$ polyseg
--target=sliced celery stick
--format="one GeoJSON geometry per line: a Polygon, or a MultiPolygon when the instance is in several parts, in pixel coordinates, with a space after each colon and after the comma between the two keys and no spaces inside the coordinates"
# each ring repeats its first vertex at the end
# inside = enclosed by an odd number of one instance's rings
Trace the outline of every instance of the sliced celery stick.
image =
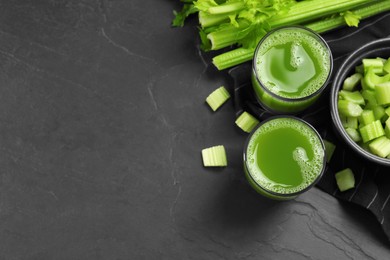
{"type": "Polygon", "coordinates": [[[206,167],[220,167],[227,166],[227,161],[225,149],[223,145],[217,145],[219,146],[215,146],[203,149],[202,152],[203,165],[206,167]]]}
{"type": "Polygon", "coordinates": [[[351,128],[347,128],[345,129],[347,133],[351,138],[353,141],[357,142],[361,141],[361,137],[359,133],[356,129],[351,128]]]}
{"type": "Polygon", "coordinates": [[[388,58],[384,64],[383,68],[384,72],[389,73],[390,73],[390,57],[389,60],[388,58]]]}
{"type": "Polygon", "coordinates": [[[230,98],[230,94],[229,93],[225,88],[226,87],[222,86],[212,92],[206,99],[207,104],[210,106],[213,111],[215,111],[224,103],[230,98]]]}
{"type": "Polygon", "coordinates": [[[390,82],[386,82],[378,84],[377,84],[375,88],[376,99],[379,105],[386,105],[390,104],[390,82]]]}
{"type": "Polygon", "coordinates": [[[331,159],[333,155],[334,151],[336,148],[336,146],[332,143],[329,141],[324,139],[323,141],[324,143],[325,149],[327,160],[328,163],[331,159]]]}
{"type": "Polygon", "coordinates": [[[335,176],[337,184],[338,187],[341,192],[348,190],[355,187],[355,180],[354,175],[351,169],[349,168],[347,168],[343,170],[336,173],[335,176]]]}
{"type": "Polygon", "coordinates": [[[245,111],[236,119],[235,124],[239,127],[245,132],[249,133],[256,127],[259,122],[255,117],[245,111]]]}
{"type": "Polygon", "coordinates": [[[338,109],[339,113],[345,116],[356,117],[360,116],[363,110],[360,106],[350,101],[346,100],[340,100],[339,98],[338,103],[338,109]]]}
{"type": "Polygon", "coordinates": [[[347,117],[341,114],[339,114],[340,118],[340,120],[344,128],[348,127],[347,117]]]}
{"type": "Polygon", "coordinates": [[[341,90],[339,93],[339,95],[343,98],[341,99],[347,100],[359,105],[364,105],[365,103],[364,99],[360,92],[359,91],[349,92],[351,91],[341,90]]]}
{"type": "Polygon", "coordinates": [[[356,87],[360,82],[363,77],[362,74],[358,73],[356,73],[352,75],[344,80],[343,86],[343,90],[351,91],[355,89],[356,87]]]}
{"type": "Polygon", "coordinates": [[[371,59],[365,58],[367,59],[363,59],[362,61],[365,73],[366,72],[370,69],[375,73],[382,73],[383,71],[383,61],[380,59],[374,58],[376,59],[371,59]]]}
{"type": "Polygon", "coordinates": [[[347,117],[346,120],[346,125],[343,127],[348,128],[357,129],[358,127],[358,118],[356,117],[347,117]]]}
{"type": "Polygon", "coordinates": [[[359,118],[360,124],[364,126],[365,125],[367,125],[375,121],[375,117],[374,114],[372,110],[363,110],[363,111],[360,117],[359,118]]]}
{"type": "Polygon", "coordinates": [[[364,143],[365,143],[376,138],[385,135],[384,130],[380,121],[381,120],[377,120],[360,128],[360,133],[364,143]]]}
{"type": "Polygon", "coordinates": [[[376,139],[369,144],[369,147],[372,152],[372,153],[384,158],[390,154],[390,139],[384,136],[383,136],[376,139]]]}

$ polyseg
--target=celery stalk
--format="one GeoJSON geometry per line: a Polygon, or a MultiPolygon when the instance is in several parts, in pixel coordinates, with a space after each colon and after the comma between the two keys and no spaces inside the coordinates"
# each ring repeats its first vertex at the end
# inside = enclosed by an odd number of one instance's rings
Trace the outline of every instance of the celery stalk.
{"type": "Polygon", "coordinates": [[[341,192],[354,188],[355,184],[354,174],[350,168],[346,168],[348,169],[345,169],[336,173],[335,176],[338,187],[341,192]]]}

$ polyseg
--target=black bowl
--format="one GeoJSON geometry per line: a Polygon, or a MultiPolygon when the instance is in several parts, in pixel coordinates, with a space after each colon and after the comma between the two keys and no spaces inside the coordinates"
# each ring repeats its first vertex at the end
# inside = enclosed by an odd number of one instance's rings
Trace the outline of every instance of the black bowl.
{"type": "Polygon", "coordinates": [[[390,37],[378,40],[372,41],[358,49],[348,56],[348,57],[342,64],[339,70],[337,71],[332,85],[330,97],[331,98],[330,103],[332,120],[335,128],[343,141],[355,152],[368,160],[379,164],[390,167],[390,159],[380,157],[370,153],[362,148],[349,137],[343,127],[339,116],[337,107],[338,93],[342,86],[344,79],[354,73],[355,66],[361,64],[363,58],[374,58],[379,57],[386,58],[390,57],[390,37]]]}

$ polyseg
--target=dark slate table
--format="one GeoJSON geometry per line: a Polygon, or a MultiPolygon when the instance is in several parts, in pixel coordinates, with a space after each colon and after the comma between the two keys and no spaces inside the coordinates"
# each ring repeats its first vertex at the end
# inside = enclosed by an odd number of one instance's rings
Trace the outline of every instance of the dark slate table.
{"type": "Polygon", "coordinates": [[[205,97],[216,87],[228,83],[226,74],[217,72],[210,64],[210,57],[201,54],[197,46],[196,20],[192,19],[184,29],[171,29],[172,9],[179,9],[179,1],[158,0],[102,1],[69,0],[57,1],[1,1],[0,7],[0,259],[298,259],[389,259],[390,245],[373,216],[355,206],[344,204],[315,188],[293,201],[280,203],[264,199],[251,190],[243,177],[241,153],[246,135],[234,126],[235,116],[231,101],[214,114],[204,103],[205,97]],[[222,169],[206,169],[202,167],[200,152],[202,148],[219,144],[226,145],[229,167],[222,169]]]}

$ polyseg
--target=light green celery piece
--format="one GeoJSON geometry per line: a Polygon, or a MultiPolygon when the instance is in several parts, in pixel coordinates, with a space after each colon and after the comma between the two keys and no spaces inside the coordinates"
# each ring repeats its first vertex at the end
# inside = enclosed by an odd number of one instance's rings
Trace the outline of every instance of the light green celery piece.
{"type": "Polygon", "coordinates": [[[387,138],[390,138],[390,118],[388,118],[385,123],[385,134],[387,138]]]}
{"type": "Polygon", "coordinates": [[[365,72],[367,73],[370,68],[375,74],[379,74],[383,73],[383,67],[384,65],[382,60],[377,58],[366,58],[362,60],[363,65],[364,69],[365,72]]]}
{"type": "Polygon", "coordinates": [[[347,117],[356,117],[360,116],[363,110],[359,105],[347,100],[343,100],[339,99],[338,102],[338,109],[339,113],[347,117]]]}
{"type": "Polygon", "coordinates": [[[349,168],[347,168],[343,170],[336,173],[335,176],[337,184],[338,187],[341,192],[351,189],[355,187],[355,180],[354,175],[351,169],[349,168]]]}
{"type": "Polygon", "coordinates": [[[199,11],[198,16],[199,22],[202,28],[204,28],[214,26],[226,21],[229,21],[229,17],[228,14],[219,14],[221,15],[210,14],[206,12],[202,11],[199,11]]]}
{"type": "Polygon", "coordinates": [[[377,84],[375,88],[376,99],[379,105],[386,105],[390,104],[390,82],[386,82],[378,84],[377,84]]]}
{"type": "Polygon", "coordinates": [[[359,129],[363,142],[365,143],[379,137],[384,135],[385,133],[381,122],[379,121],[381,120],[377,120],[373,122],[364,126],[359,129]]]}
{"type": "Polygon", "coordinates": [[[213,111],[215,111],[230,98],[230,94],[229,93],[224,86],[222,86],[212,92],[206,99],[207,104],[210,106],[213,111]]]}
{"type": "Polygon", "coordinates": [[[385,136],[383,136],[376,139],[369,144],[369,147],[372,153],[379,156],[384,158],[388,156],[390,153],[390,139],[389,139],[385,136]]]}
{"type": "Polygon", "coordinates": [[[384,64],[383,68],[384,72],[389,73],[390,73],[390,58],[388,58],[384,64]]]}
{"type": "Polygon", "coordinates": [[[219,146],[215,146],[203,149],[201,153],[202,153],[203,166],[207,167],[222,167],[227,166],[227,160],[226,153],[225,149],[223,145],[217,145],[219,146]]]}
{"type": "Polygon", "coordinates": [[[369,2],[364,0],[337,0],[339,1],[331,0],[326,1],[320,0],[313,0],[309,1],[301,1],[291,6],[288,12],[273,16],[268,22],[272,28],[273,28],[285,25],[297,24],[313,20],[336,13],[339,13],[369,2]]]}
{"type": "Polygon", "coordinates": [[[341,115],[343,114],[339,114],[340,119],[341,123],[345,129],[346,128],[348,127],[347,116],[341,115]]]}
{"type": "Polygon", "coordinates": [[[360,92],[358,91],[351,92],[346,90],[341,90],[340,89],[339,94],[342,98],[342,99],[347,100],[359,105],[364,105],[365,103],[364,99],[360,92]]]}
{"type": "Polygon", "coordinates": [[[390,106],[385,109],[385,113],[390,117],[390,106]]]}
{"type": "Polygon", "coordinates": [[[241,47],[221,54],[214,57],[212,61],[215,66],[216,66],[218,70],[221,70],[232,67],[239,64],[252,60],[254,53],[255,49],[253,48],[245,48],[241,47]]]}
{"type": "Polygon", "coordinates": [[[330,161],[336,148],[336,146],[331,142],[327,140],[323,139],[323,142],[325,147],[325,151],[327,159],[327,162],[331,162],[330,161]]]}
{"type": "Polygon", "coordinates": [[[356,117],[347,117],[346,120],[346,125],[343,127],[348,128],[357,129],[358,127],[358,118],[356,117]]]}
{"type": "Polygon", "coordinates": [[[345,130],[349,136],[353,141],[357,142],[361,141],[361,137],[359,133],[356,129],[350,128],[346,128],[345,130]]]}
{"type": "Polygon", "coordinates": [[[358,15],[353,12],[349,11],[345,11],[347,12],[342,13],[342,15],[344,18],[348,26],[352,27],[358,27],[359,21],[360,23],[361,16],[358,15]]]}
{"type": "Polygon", "coordinates": [[[363,64],[361,64],[355,67],[355,73],[362,75],[364,74],[364,71],[363,64]]]}
{"type": "Polygon", "coordinates": [[[351,76],[346,78],[343,83],[343,90],[352,91],[358,86],[360,82],[363,77],[362,74],[358,73],[356,73],[352,75],[351,76]]]}
{"type": "Polygon", "coordinates": [[[359,118],[360,124],[364,126],[365,125],[367,125],[375,121],[375,117],[374,114],[372,110],[363,110],[363,111],[360,117],[359,118]]]}
{"type": "Polygon", "coordinates": [[[237,12],[245,8],[245,2],[243,1],[239,1],[235,2],[229,2],[221,4],[217,6],[213,6],[208,8],[208,13],[213,14],[224,14],[228,13],[237,12]]]}
{"type": "Polygon", "coordinates": [[[236,119],[235,124],[239,127],[245,132],[249,133],[257,126],[259,122],[255,117],[248,113],[248,112],[245,111],[236,119]]]}
{"type": "MultiPolygon", "coordinates": [[[[362,85],[363,89],[368,89],[373,90],[375,89],[375,85],[381,83],[381,77],[376,74],[374,70],[374,67],[367,67],[369,68],[365,68],[365,73],[364,77],[362,81],[362,85]]],[[[372,59],[375,60],[377,59],[372,59]]]]}
{"type": "Polygon", "coordinates": [[[382,120],[382,118],[386,115],[385,110],[382,106],[376,106],[372,108],[374,115],[375,119],[378,120],[382,120]]]}
{"type": "Polygon", "coordinates": [[[370,103],[372,105],[376,106],[377,104],[376,95],[374,91],[372,90],[370,90],[366,89],[361,92],[361,93],[363,97],[367,102],[365,103],[370,103]]]}

